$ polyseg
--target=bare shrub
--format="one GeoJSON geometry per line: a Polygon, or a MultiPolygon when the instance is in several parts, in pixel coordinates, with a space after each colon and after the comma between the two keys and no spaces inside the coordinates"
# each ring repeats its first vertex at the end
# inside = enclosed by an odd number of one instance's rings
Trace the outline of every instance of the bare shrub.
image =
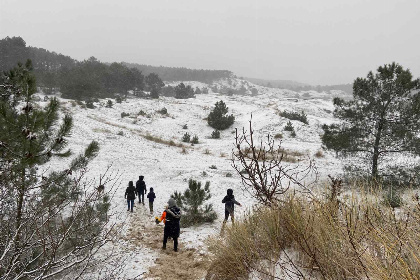
{"type": "MultiPolygon", "coordinates": [[[[311,193],[307,185],[300,182],[311,173],[315,175],[314,179],[310,184],[314,183],[317,179],[317,173],[315,167],[311,161],[306,167],[284,165],[287,157],[285,151],[280,145],[275,143],[273,138],[268,135],[265,142],[261,141],[256,145],[254,141],[252,126],[250,120],[249,125],[249,133],[244,128],[240,135],[236,129],[236,148],[232,154],[232,165],[241,177],[242,183],[244,190],[248,192],[262,204],[269,205],[276,203],[281,199],[280,195],[284,194],[289,188],[291,184],[297,186],[299,190],[310,194],[311,193]]],[[[302,155],[297,152],[292,155],[302,155]]]]}

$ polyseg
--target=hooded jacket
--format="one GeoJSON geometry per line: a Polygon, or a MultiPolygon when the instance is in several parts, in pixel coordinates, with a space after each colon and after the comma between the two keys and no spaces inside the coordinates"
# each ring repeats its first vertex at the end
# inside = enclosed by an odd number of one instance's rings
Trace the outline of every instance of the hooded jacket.
{"type": "Polygon", "coordinates": [[[142,194],[146,193],[147,189],[146,190],[146,185],[143,179],[144,179],[144,176],[139,176],[139,180],[136,183],[136,190],[139,195],[142,194]]]}
{"type": "Polygon", "coordinates": [[[240,205],[240,203],[236,201],[233,194],[233,190],[232,189],[228,189],[227,191],[227,195],[223,198],[222,203],[225,203],[225,211],[232,212],[234,211],[234,205],[240,205]]]}
{"type": "Polygon", "coordinates": [[[125,194],[125,198],[128,200],[134,200],[136,196],[136,190],[134,186],[132,180],[131,182],[130,180],[129,185],[126,189],[125,194]]]}
{"type": "Polygon", "coordinates": [[[164,234],[174,238],[178,237],[180,233],[180,223],[179,223],[181,216],[181,212],[179,208],[177,206],[175,201],[172,197],[168,202],[168,209],[165,210],[166,214],[166,221],[164,230],[164,234]]]}
{"type": "Polygon", "coordinates": [[[147,197],[149,201],[150,202],[154,202],[155,197],[156,198],[153,188],[151,187],[148,194],[147,193],[147,197]]]}

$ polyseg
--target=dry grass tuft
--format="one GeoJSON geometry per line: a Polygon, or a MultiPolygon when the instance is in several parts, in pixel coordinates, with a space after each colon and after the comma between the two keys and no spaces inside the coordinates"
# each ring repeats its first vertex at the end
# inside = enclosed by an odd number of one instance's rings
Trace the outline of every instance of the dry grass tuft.
{"type": "Polygon", "coordinates": [[[378,194],[354,194],[339,203],[323,200],[309,200],[292,196],[287,197],[280,206],[261,209],[249,214],[245,219],[226,231],[224,239],[212,239],[209,249],[212,253],[211,266],[207,279],[245,279],[249,273],[258,274],[263,278],[273,279],[275,269],[282,270],[293,267],[291,274],[300,279],[419,279],[420,271],[420,205],[418,201],[397,214],[393,209],[380,202],[378,194]],[[287,253],[291,250],[298,253],[293,259],[287,253]]]}

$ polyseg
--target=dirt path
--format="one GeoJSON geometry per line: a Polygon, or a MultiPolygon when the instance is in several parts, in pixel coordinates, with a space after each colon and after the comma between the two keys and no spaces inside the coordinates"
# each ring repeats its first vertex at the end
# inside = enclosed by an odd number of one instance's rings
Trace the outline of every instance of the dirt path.
{"type": "Polygon", "coordinates": [[[157,252],[158,256],[154,264],[144,276],[144,279],[159,279],[164,280],[168,279],[181,280],[204,279],[209,263],[207,254],[200,254],[196,249],[190,248],[186,249],[185,244],[182,239],[182,228],[181,235],[179,239],[178,252],[173,252],[173,241],[168,239],[167,250],[162,250],[163,228],[163,224],[157,226],[154,222],[154,217],[148,211],[148,207],[136,204],[135,210],[130,219],[131,228],[129,230],[127,236],[136,246],[145,246],[157,252]]]}

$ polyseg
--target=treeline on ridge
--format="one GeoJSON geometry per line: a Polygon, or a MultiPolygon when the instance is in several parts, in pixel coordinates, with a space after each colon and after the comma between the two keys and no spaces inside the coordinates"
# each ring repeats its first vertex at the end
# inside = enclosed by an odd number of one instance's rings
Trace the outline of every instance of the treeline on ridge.
{"type": "Polygon", "coordinates": [[[135,68],[139,70],[146,75],[150,73],[154,73],[158,74],[160,78],[164,81],[196,81],[206,83],[211,83],[214,81],[225,78],[229,78],[234,76],[232,72],[228,70],[216,70],[194,69],[190,69],[183,67],[173,67],[157,66],[145,65],[133,63],[129,63],[123,62],[123,64],[131,68],[135,68]]]}
{"type": "Polygon", "coordinates": [[[161,80],[174,81],[179,81],[183,80],[207,82],[232,76],[232,72],[225,70],[196,70],[184,68],[168,67],[159,66],[159,67],[125,63],[103,63],[93,57],[83,61],[78,61],[70,57],[40,48],[26,46],[26,42],[20,37],[6,37],[0,41],[0,71],[4,72],[12,68],[18,63],[25,63],[28,58],[32,61],[33,71],[38,85],[44,93],[49,94],[60,91],[63,97],[84,100],[95,98],[115,97],[119,95],[126,95],[131,90],[136,94],[142,94],[143,90],[149,91],[158,96],[164,84],[161,80]]]}

